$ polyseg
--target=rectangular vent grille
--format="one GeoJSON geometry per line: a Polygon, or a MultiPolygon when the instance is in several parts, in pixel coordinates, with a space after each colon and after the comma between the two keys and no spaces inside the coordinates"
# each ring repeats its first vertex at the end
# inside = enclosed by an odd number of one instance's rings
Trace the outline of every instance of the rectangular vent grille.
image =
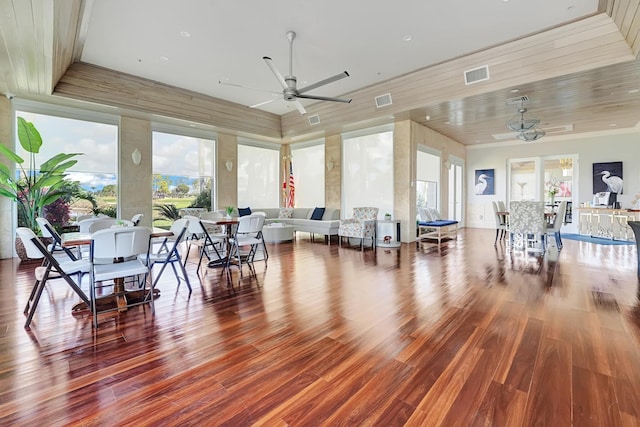
{"type": "Polygon", "coordinates": [[[375,99],[376,107],[379,108],[387,106],[392,104],[392,99],[390,93],[389,93],[375,97],[375,99]]]}
{"type": "Polygon", "coordinates": [[[489,72],[488,65],[484,66],[470,70],[464,72],[465,84],[468,85],[482,81],[489,80],[489,72]]]}
{"type": "Polygon", "coordinates": [[[525,103],[529,101],[529,97],[526,95],[524,95],[522,96],[510,98],[506,100],[506,103],[510,105],[519,105],[523,103],[525,103]]]}
{"type": "Polygon", "coordinates": [[[316,114],[308,117],[309,123],[311,125],[316,125],[320,123],[320,118],[318,114],[316,114]]]}

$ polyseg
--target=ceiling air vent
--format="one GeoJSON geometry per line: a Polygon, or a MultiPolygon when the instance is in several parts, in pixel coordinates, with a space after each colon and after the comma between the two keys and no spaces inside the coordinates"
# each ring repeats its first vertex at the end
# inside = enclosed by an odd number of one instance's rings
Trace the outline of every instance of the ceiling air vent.
{"type": "Polygon", "coordinates": [[[464,72],[465,84],[468,85],[482,81],[489,80],[489,72],[488,65],[484,66],[470,70],[464,72]]]}
{"type": "Polygon", "coordinates": [[[375,97],[375,99],[376,107],[379,108],[387,106],[392,104],[392,99],[390,93],[389,93],[375,97]]]}
{"type": "Polygon", "coordinates": [[[320,118],[318,114],[316,114],[308,117],[309,123],[311,125],[316,125],[320,123],[320,118]]]}
{"type": "Polygon", "coordinates": [[[506,103],[510,105],[520,105],[529,101],[529,97],[526,95],[510,98],[506,100],[506,103]]]}

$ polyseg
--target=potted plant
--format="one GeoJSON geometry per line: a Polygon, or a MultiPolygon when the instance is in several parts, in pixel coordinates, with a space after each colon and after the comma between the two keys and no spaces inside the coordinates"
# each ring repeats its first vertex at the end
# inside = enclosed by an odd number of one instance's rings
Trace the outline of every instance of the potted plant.
{"type": "Polygon", "coordinates": [[[390,213],[385,213],[384,218],[386,221],[390,221],[392,217],[390,213]]]}
{"type": "Polygon", "coordinates": [[[39,152],[43,142],[39,133],[32,122],[27,122],[23,117],[18,117],[18,138],[21,146],[29,155],[28,164],[25,164],[25,160],[13,151],[0,143],[0,153],[11,162],[16,164],[18,169],[15,174],[5,164],[0,164],[0,196],[8,197],[18,203],[18,225],[28,227],[38,234],[39,228],[35,218],[43,215],[43,208],[67,194],[63,187],[67,170],[78,162],[72,158],[82,153],[60,153],[40,164],[40,170],[36,170],[37,165],[36,156],[39,152]]]}
{"type": "Polygon", "coordinates": [[[233,206],[226,206],[225,209],[225,211],[227,215],[227,219],[230,219],[233,212],[234,208],[233,206]]]}

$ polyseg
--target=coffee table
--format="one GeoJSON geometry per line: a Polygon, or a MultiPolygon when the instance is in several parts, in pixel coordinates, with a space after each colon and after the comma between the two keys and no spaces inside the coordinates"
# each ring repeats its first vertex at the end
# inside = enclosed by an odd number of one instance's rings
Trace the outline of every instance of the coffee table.
{"type": "Polygon", "coordinates": [[[285,224],[274,226],[276,225],[268,224],[263,226],[262,231],[265,242],[272,243],[277,243],[289,241],[293,241],[294,226],[285,224]]]}

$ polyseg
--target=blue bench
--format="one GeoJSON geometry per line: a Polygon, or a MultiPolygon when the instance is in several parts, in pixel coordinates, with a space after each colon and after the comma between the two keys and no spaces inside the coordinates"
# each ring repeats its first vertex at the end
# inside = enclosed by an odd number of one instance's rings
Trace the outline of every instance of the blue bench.
{"type": "Polygon", "coordinates": [[[436,239],[439,245],[443,239],[448,238],[457,239],[457,233],[458,221],[454,220],[435,220],[433,221],[422,221],[418,222],[419,233],[418,234],[418,241],[425,239],[436,239]]]}

